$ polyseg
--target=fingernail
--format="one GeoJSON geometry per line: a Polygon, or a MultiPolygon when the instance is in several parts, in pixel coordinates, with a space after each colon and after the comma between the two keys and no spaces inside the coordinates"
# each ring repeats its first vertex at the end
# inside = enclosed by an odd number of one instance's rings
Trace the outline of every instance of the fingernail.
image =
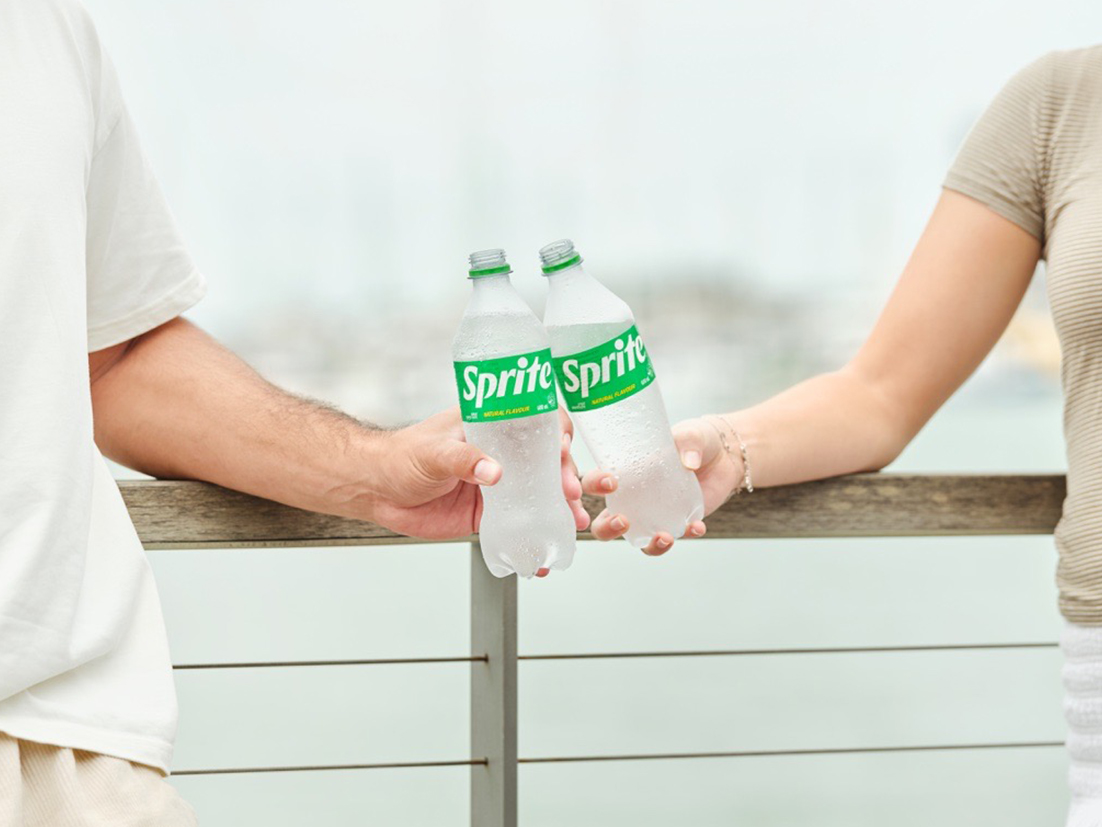
{"type": "Polygon", "coordinates": [[[688,450],[683,453],[682,458],[683,464],[688,468],[694,470],[699,469],[702,458],[700,452],[695,450],[688,450]]]}
{"type": "Polygon", "coordinates": [[[705,529],[699,526],[695,526],[690,529],[690,533],[695,536],[699,537],[705,535],[705,529]]]}
{"type": "Polygon", "coordinates": [[[608,491],[613,491],[615,487],[615,483],[613,477],[606,477],[601,480],[600,486],[603,490],[608,491]]]}
{"type": "Polygon", "coordinates": [[[545,577],[549,574],[549,568],[541,568],[536,571],[536,576],[540,578],[545,577]]]}
{"type": "Polygon", "coordinates": [[[657,547],[660,549],[668,549],[672,544],[669,540],[663,539],[658,539],[656,542],[657,547]]]}
{"type": "Polygon", "coordinates": [[[616,516],[611,520],[610,525],[615,531],[624,531],[628,527],[626,522],[621,516],[616,516]]]}
{"type": "Polygon", "coordinates": [[[490,485],[496,482],[501,472],[501,467],[494,461],[487,458],[482,458],[476,465],[474,469],[474,478],[479,484],[490,485]]]}

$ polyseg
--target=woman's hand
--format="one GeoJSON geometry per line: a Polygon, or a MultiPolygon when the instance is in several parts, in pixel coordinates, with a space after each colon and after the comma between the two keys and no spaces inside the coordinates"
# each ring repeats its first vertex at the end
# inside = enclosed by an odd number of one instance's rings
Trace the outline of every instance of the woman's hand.
{"type": "MultiPolygon", "coordinates": [[[[740,456],[728,454],[720,437],[721,429],[729,445],[736,445],[731,427],[720,417],[711,416],[686,420],[673,427],[673,435],[683,466],[695,472],[702,490],[706,515],[711,513],[726,501],[743,479],[740,456]]],[[[591,531],[596,539],[605,541],[622,537],[630,525],[625,515],[610,512],[606,507],[593,521],[591,531]]],[[[605,497],[617,489],[617,480],[612,473],[596,470],[586,474],[582,481],[582,486],[586,494],[605,497]]],[[[655,557],[664,554],[673,546],[674,539],[669,533],[659,532],[643,552],[655,557]]],[[[696,521],[687,527],[685,538],[695,538],[704,536],[706,529],[704,521],[696,521]]]]}
{"type": "Polygon", "coordinates": [[[733,429],[722,416],[709,415],[703,417],[685,420],[674,426],[673,434],[683,465],[696,473],[703,495],[705,515],[709,515],[727,501],[744,480],[744,471],[738,447],[738,439],[733,429]]]}

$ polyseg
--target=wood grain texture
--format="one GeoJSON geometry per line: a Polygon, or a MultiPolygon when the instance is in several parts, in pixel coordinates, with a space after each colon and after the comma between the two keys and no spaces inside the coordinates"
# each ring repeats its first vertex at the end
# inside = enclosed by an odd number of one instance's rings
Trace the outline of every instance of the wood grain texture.
{"type": "MultiPolygon", "coordinates": [[[[709,538],[773,538],[1051,534],[1060,516],[1065,493],[1063,475],[944,475],[862,474],[809,483],[758,490],[735,497],[707,519],[709,538]]],[[[145,548],[160,549],[359,545],[420,542],[371,523],[307,512],[204,483],[185,481],[121,481],[120,489],[145,548]]],[[[586,505],[592,515],[599,511],[602,501],[588,497],[586,505]]]]}
{"type": "Polygon", "coordinates": [[[723,537],[836,537],[1051,534],[1060,517],[1065,494],[1065,478],[1061,475],[946,475],[862,474],[802,484],[757,490],[752,494],[739,494],[708,519],[709,535],[723,537]]]}

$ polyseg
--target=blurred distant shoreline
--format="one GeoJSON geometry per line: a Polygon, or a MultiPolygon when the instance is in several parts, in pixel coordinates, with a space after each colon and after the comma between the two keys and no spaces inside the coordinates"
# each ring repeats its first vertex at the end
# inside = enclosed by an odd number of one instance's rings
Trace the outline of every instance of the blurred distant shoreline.
{"type": "MultiPolygon", "coordinates": [[[[780,296],[765,294],[736,279],[702,278],[608,282],[631,305],[654,360],[671,415],[744,407],[810,376],[841,367],[857,349],[874,322],[880,303],[837,300],[827,304],[822,296],[780,296]]],[[[332,402],[357,416],[389,427],[415,420],[455,403],[454,377],[450,361],[451,341],[466,298],[461,293],[455,305],[391,304],[386,312],[320,315],[291,309],[256,317],[234,330],[228,342],[269,379],[302,394],[332,402]]],[[[1059,347],[1039,288],[1031,292],[1004,337],[973,380],[992,401],[1009,398],[1049,398],[1058,393],[1059,347]]]]}

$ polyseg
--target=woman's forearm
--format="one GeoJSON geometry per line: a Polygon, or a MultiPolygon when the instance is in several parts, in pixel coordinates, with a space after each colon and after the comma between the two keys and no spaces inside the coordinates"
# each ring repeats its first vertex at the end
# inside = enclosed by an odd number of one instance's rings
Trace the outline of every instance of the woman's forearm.
{"type": "Polygon", "coordinates": [[[753,485],[774,486],[863,471],[879,470],[894,459],[913,435],[914,426],[892,408],[890,401],[850,366],[839,371],[811,378],[753,407],[727,414],[723,417],[745,442],[751,464],[753,485]]]}
{"type": "Polygon", "coordinates": [[[891,462],[944,402],[978,366],[1005,330],[1029,283],[1040,254],[1040,242],[1024,230],[966,195],[945,191],[873,331],[849,365],[840,371],[813,378],[763,403],[726,417],[747,444],[755,485],[777,485],[881,468],[891,462]]]}

